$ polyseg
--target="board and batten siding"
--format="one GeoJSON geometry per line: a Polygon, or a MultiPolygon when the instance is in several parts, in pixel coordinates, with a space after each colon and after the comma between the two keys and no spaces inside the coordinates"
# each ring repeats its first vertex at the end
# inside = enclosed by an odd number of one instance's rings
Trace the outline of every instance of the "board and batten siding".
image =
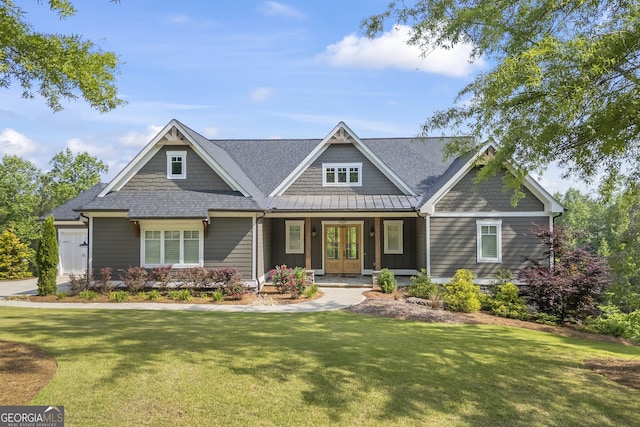
{"type": "Polygon", "coordinates": [[[468,173],[436,204],[435,211],[440,212],[535,212],[544,211],[544,204],[526,188],[522,189],[525,195],[514,208],[511,204],[511,198],[512,194],[509,190],[505,191],[503,176],[508,172],[504,170],[480,184],[475,184],[474,180],[481,168],[475,168],[468,173]]]}
{"type": "Polygon", "coordinates": [[[228,184],[194,151],[190,147],[184,146],[163,146],[126,184],[122,190],[142,190],[146,191],[155,190],[173,190],[177,189],[193,191],[232,191],[228,184]],[[167,179],[167,151],[186,151],[186,179],[167,179]]]}
{"type": "Polygon", "coordinates": [[[204,267],[208,269],[223,267],[234,267],[238,269],[241,275],[244,280],[249,280],[253,278],[252,266],[253,254],[253,249],[252,218],[246,217],[227,218],[223,217],[213,217],[209,226],[208,236],[204,240],[204,267]]]}
{"type": "Polygon", "coordinates": [[[518,270],[531,264],[527,257],[537,259],[542,258],[545,247],[529,232],[538,226],[548,224],[548,217],[502,217],[502,263],[477,263],[477,234],[476,221],[483,219],[496,219],[494,218],[477,218],[473,217],[455,218],[433,217],[430,221],[431,262],[430,275],[434,278],[452,278],[457,269],[469,269],[479,278],[491,278],[495,276],[499,269],[507,269],[515,274],[518,270]]]}
{"type": "Polygon", "coordinates": [[[416,269],[419,271],[427,268],[426,261],[426,219],[421,217],[416,219],[416,269]]]}
{"type": "Polygon", "coordinates": [[[327,195],[348,194],[371,195],[379,194],[402,195],[402,191],[385,176],[364,154],[351,144],[335,144],[328,147],[287,189],[283,194],[288,195],[327,195]],[[362,163],[362,186],[337,186],[323,187],[323,163],[362,163]]]}
{"type": "Polygon", "coordinates": [[[93,220],[91,241],[92,251],[92,266],[94,274],[99,274],[100,268],[109,267],[113,269],[112,275],[116,280],[124,270],[140,265],[140,238],[136,237],[130,221],[126,218],[103,218],[95,217],[93,220]]]}

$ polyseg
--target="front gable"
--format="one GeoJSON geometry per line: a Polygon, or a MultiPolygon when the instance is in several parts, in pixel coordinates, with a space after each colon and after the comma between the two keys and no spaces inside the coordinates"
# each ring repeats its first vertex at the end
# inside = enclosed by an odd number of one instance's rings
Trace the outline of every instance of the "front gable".
{"type": "Polygon", "coordinates": [[[203,141],[198,141],[192,135],[193,131],[186,128],[176,120],[172,120],[105,188],[97,197],[103,197],[112,192],[124,189],[135,190],[177,189],[203,191],[230,191],[239,192],[246,197],[250,196],[248,191],[242,186],[207,152],[206,148],[201,145],[203,141]],[[185,156],[184,160],[184,177],[171,177],[171,160],[167,154],[178,153],[185,156]]]}
{"type": "Polygon", "coordinates": [[[159,190],[173,190],[178,189],[182,190],[215,192],[234,191],[232,187],[219,176],[190,146],[174,145],[165,145],[160,147],[150,159],[122,186],[122,190],[144,191],[159,190]],[[169,176],[171,161],[174,153],[179,153],[179,158],[184,162],[177,179],[169,176]]]}
{"type": "Polygon", "coordinates": [[[329,135],[320,142],[296,169],[283,180],[269,196],[312,194],[318,195],[345,194],[388,194],[414,196],[413,190],[405,183],[360,140],[344,123],[340,122],[329,135]],[[351,170],[343,173],[361,173],[361,182],[357,184],[350,180],[344,185],[327,185],[324,167],[334,167],[336,174],[341,166],[351,170]]]}
{"type": "Polygon", "coordinates": [[[478,185],[473,182],[482,165],[484,157],[493,155],[495,148],[491,145],[487,145],[474,156],[469,157],[466,163],[455,172],[446,182],[442,183],[439,189],[426,200],[424,200],[420,209],[420,213],[432,215],[438,212],[463,212],[467,213],[494,212],[531,212],[560,213],[564,211],[564,207],[556,200],[536,181],[529,176],[525,177],[522,189],[525,195],[524,199],[520,200],[516,207],[511,206],[511,195],[504,191],[503,176],[511,173],[509,166],[505,165],[501,173],[478,185]]]}

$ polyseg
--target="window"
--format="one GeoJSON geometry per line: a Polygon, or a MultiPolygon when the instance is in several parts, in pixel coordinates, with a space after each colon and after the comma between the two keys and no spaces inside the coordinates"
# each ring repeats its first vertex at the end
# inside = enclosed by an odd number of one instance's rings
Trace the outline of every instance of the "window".
{"type": "Polygon", "coordinates": [[[403,254],[403,220],[388,220],[384,222],[384,254],[403,254]]]}
{"type": "Polygon", "coordinates": [[[186,179],[186,151],[167,151],[167,179],[186,179]]]}
{"type": "Polygon", "coordinates": [[[501,262],[501,227],[502,223],[501,220],[477,220],[477,262],[501,262]]]}
{"type": "Polygon", "coordinates": [[[345,163],[343,164],[323,164],[323,186],[362,186],[362,163],[345,163]]]}
{"type": "Polygon", "coordinates": [[[201,258],[202,250],[201,232],[197,230],[145,230],[142,241],[143,248],[142,252],[143,256],[142,265],[149,267],[157,265],[190,266],[200,266],[202,262],[201,258]]]}
{"type": "Polygon", "coordinates": [[[304,221],[300,220],[294,221],[285,221],[286,233],[286,254],[299,254],[304,253],[304,221]]]}

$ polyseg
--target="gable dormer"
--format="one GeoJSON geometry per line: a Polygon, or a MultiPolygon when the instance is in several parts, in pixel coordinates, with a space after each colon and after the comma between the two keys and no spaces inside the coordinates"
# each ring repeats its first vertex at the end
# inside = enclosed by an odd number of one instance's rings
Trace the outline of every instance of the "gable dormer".
{"type": "Polygon", "coordinates": [[[414,195],[412,189],[407,185],[352,132],[344,123],[340,122],[315,148],[285,180],[272,192],[270,196],[289,195],[334,195],[348,194],[371,195],[381,194],[396,195],[414,195]]]}

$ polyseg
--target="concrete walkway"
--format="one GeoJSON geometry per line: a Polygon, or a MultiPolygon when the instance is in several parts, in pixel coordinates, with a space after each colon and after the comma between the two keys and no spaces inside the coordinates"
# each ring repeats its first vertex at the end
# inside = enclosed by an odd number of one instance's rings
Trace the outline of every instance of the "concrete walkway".
{"type": "MultiPolygon", "coordinates": [[[[279,305],[227,305],[205,304],[129,303],[125,302],[119,303],[96,303],[34,302],[22,300],[9,300],[5,297],[37,294],[37,279],[26,279],[28,280],[0,282],[0,306],[5,306],[29,308],[44,308],[67,309],[79,308],[83,309],[142,310],[167,310],[200,311],[273,313],[291,313],[316,312],[342,309],[358,304],[365,299],[362,293],[368,289],[361,288],[323,287],[319,289],[325,294],[320,298],[306,303],[279,305]]],[[[59,278],[59,290],[64,290],[66,283],[65,278],[59,278]]]]}

